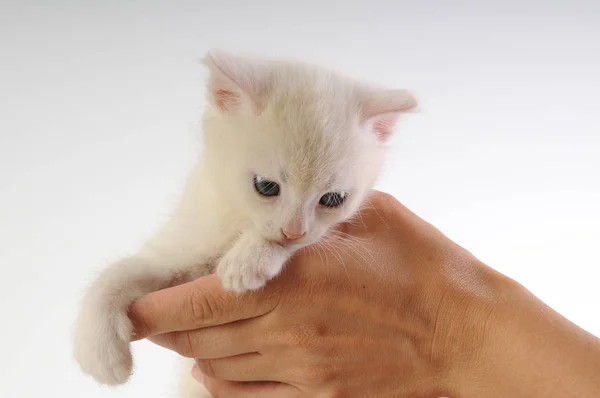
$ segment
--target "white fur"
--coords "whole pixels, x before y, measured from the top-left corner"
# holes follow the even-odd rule
[[[384,153],[384,143],[392,131],[398,114],[415,107],[415,100],[408,92],[401,90],[382,90],[362,84],[332,71],[303,63],[234,56],[213,50],[205,59],[209,70],[209,106],[205,113],[203,134],[204,150],[200,160],[189,176],[180,201],[167,223],[136,255],[109,266],[87,290],[75,328],[74,354],[83,371],[103,384],[123,384],[132,373],[132,359],[129,344],[133,326],[127,316],[127,308],[134,299],[156,290],[188,281],[216,270],[224,287],[239,292],[258,289],[280,272],[286,261],[293,252],[322,238],[332,226],[352,216],[365,198],[378,176]],[[281,191],[277,198],[260,197],[253,186],[254,174],[279,183]],[[330,209],[318,205],[321,195],[334,191],[348,192],[348,198],[341,207]],[[304,237],[294,241],[285,241],[281,229],[305,232]]]

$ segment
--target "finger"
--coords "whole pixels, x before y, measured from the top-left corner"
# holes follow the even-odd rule
[[[211,394],[213,398],[278,398],[282,397],[291,398],[302,398],[302,392],[295,387],[284,383],[268,382],[260,382],[250,383],[221,380],[205,376],[204,379],[204,384],[206,388]]]
[[[264,315],[276,307],[279,295],[277,289],[269,289],[241,294],[224,291],[217,275],[209,275],[188,283],[151,293],[133,302],[129,309],[129,316],[135,326],[135,339],[140,339],[148,336],[177,331],[191,330],[209,326],[222,324]]]
[[[197,359],[196,363],[205,376],[223,380],[244,382],[268,380],[276,382],[284,382],[289,381],[283,376],[281,371],[282,367],[277,365],[270,357],[257,353],[250,353],[231,357],[212,359]]]
[[[206,359],[224,358],[254,352],[262,352],[266,346],[263,330],[258,319],[249,319],[226,324],[188,331],[168,333],[149,337],[149,340],[165,348],[172,350],[185,357],[191,358]]]

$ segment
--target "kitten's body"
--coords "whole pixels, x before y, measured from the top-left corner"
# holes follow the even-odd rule
[[[156,290],[188,281],[215,271],[221,279],[225,288],[241,292],[259,288],[278,273],[293,252],[322,238],[332,226],[352,216],[365,198],[378,176],[384,152],[384,142],[391,133],[398,114],[414,107],[415,101],[410,94],[402,90],[390,91],[371,88],[330,71],[305,64],[234,57],[221,53],[212,53],[206,58],[210,70],[209,97],[210,105],[204,117],[204,150],[200,160],[190,174],[179,203],[169,220],[137,254],[107,268],[88,290],[76,325],[75,338],[75,356],[83,370],[104,384],[122,384],[131,374],[132,360],[129,348],[132,326],[127,316],[127,308],[134,299]],[[191,384],[185,383],[192,388],[190,397],[200,392]]]

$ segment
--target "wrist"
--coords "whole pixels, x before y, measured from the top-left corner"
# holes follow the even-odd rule
[[[571,396],[600,396],[600,378],[597,371],[600,367],[600,344],[598,339],[574,325],[546,305],[520,284],[482,265],[489,277],[484,285],[487,294],[468,294],[471,304],[462,326],[457,326],[457,332],[467,341],[462,350],[455,348],[454,353],[459,355],[450,356],[454,362],[452,377],[454,392],[453,398],[464,398],[482,396],[493,398],[507,397],[548,398]]]
[[[454,272],[445,281],[446,287],[440,303],[432,352],[437,351],[439,357],[443,357],[446,371],[443,378],[447,396],[454,398],[481,396],[491,397],[490,391],[479,387],[490,383],[487,372],[491,370],[487,366],[502,357],[504,348],[498,344],[497,335],[504,329],[503,320],[504,314],[511,309],[514,297],[522,295],[523,288],[515,282],[474,259]]]

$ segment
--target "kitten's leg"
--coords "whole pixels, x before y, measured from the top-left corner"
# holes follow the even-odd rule
[[[261,288],[266,282],[274,277],[279,273],[290,256],[290,250],[285,248],[280,245],[273,242],[268,242],[263,238],[249,231],[242,234],[231,248],[226,253],[221,259],[216,269],[216,273],[221,279],[224,289],[233,290],[240,293],[246,291]]]
[[[94,377],[98,382],[111,385],[125,383],[132,371],[132,358],[129,345],[133,328],[132,324],[128,317],[127,310],[132,301],[148,293],[193,279],[208,273],[208,267],[196,264],[204,259],[186,247],[179,247],[175,242],[172,247],[163,242],[160,250],[143,249],[139,254],[113,264],[103,271],[86,292],[81,309],[75,324],[74,347],[74,356],[84,372]]]

